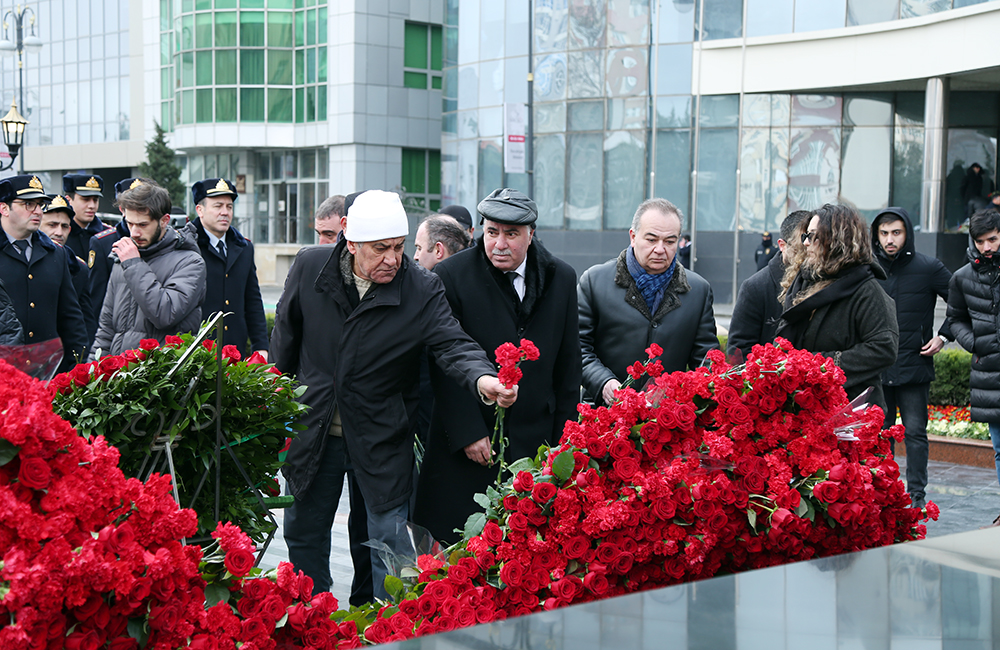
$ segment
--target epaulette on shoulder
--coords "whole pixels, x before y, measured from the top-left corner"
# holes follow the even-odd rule
[[[115,232],[117,232],[115,228],[111,227],[97,234],[93,235],[93,238],[97,238],[100,239],[110,235]]]

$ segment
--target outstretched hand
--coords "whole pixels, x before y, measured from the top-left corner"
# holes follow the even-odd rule
[[[481,395],[487,400],[491,402],[496,402],[501,408],[508,408],[516,401],[517,395],[517,386],[510,388],[505,388],[496,376],[484,375],[478,380],[478,389]]]

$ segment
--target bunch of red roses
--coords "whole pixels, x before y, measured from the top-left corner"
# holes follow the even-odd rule
[[[829,358],[797,350],[781,339],[777,345],[757,346],[745,366],[729,367],[720,351],[710,355],[711,368],[660,375],[652,348],[649,361],[633,368],[636,379],[650,367],[656,376],[643,393],[626,387],[609,408],[579,407],[580,421],[567,423],[560,444],[533,461],[527,459],[511,464],[512,478],[485,495],[486,522],[479,533],[467,539],[444,563],[421,558],[421,571],[411,587],[397,589],[396,603],[383,606],[364,635],[369,642],[395,640],[451,627],[457,623],[498,619],[650,588],[919,538],[926,532],[920,520],[938,516],[933,502],[924,512],[912,508],[889,449],[890,441],[880,430],[883,415],[877,407],[845,415],[844,373]],[[857,440],[839,440],[837,428],[850,426]],[[901,427],[893,427],[886,436],[901,438]],[[464,601],[466,593],[475,593],[476,606]]]

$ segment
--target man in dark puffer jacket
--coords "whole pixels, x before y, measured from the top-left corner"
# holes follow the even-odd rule
[[[972,354],[970,385],[971,391],[971,414],[974,421],[987,422],[995,453],[998,477],[1000,481],[1000,338],[998,316],[1000,309],[1000,213],[992,209],[976,211],[970,220],[970,235],[973,241],[967,253],[969,263],[955,272],[949,286],[948,321],[956,341]],[[1000,516],[993,524],[1000,525]]]
[[[927,476],[928,442],[926,433],[929,386],[934,377],[933,357],[951,337],[947,321],[942,327],[939,334],[935,335],[933,325],[935,305],[938,295],[947,302],[950,273],[940,260],[916,252],[913,226],[905,209],[891,206],[879,214],[872,224],[872,240],[875,257],[888,277],[877,281],[895,302],[899,336],[897,359],[892,367],[882,373],[882,383],[887,407],[884,428],[895,425],[897,406],[906,430],[907,485],[914,507],[924,507]]]

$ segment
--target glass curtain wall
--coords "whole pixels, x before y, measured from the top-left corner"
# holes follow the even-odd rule
[[[329,153],[327,149],[305,149],[307,150],[263,152],[252,155],[254,174],[252,195],[248,193],[248,197],[253,199],[250,222],[246,232],[254,241],[276,244],[314,244],[313,216],[320,203],[329,196]]]

